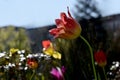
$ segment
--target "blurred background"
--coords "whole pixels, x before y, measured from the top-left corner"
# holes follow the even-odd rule
[[[79,5],[80,10],[81,9],[84,9],[85,11],[85,6],[88,7],[93,7],[93,5],[97,8],[97,12],[98,10],[102,16],[106,16],[115,14],[119,14],[120,13],[120,9],[119,7],[120,1],[118,0],[100,0],[68,0],[51,0],[53,1],[45,0],[41,0],[43,1],[37,0],[5,0],[0,0],[0,12],[1,10],[0,19],[0,26],[14,25],[15,26],[22,26],[28,28],[42,27],[43,26],[54,24],[54,19],[59,18],[59,13],[62,12],[67,12],[67,6],[69,6],[71,13],[74,17],[79,14],[83,15],[82,14],[81,11],[77,12],[76,11],[78,8],[75,7]],[[90,13],[90,10],[87,10],[87,13]],[[86,6],[86,4],[88,4],[91,6]],[[74,12],[76,12],[76,15],[74,15]],[[94,11],[93,9],[92,11]]]
[[[23,49],[27,49],[32,51],[33,52],[40,52],[42,48],[41,43],[42,40],[48,39],[52,39],[52,37],[48,32],[48,30],[54,27],[56,27],[55,24],[54,20],[58,18],[60,18],[60,12],[66,12],[67,14],[67,5],[70,9],[70,11],[73,17],[82,25],[83,29],[83,35],[87,36],[90,35],[92,39],[93,38],[94,38],[95,34],[97,35],[98,41],[102,41],[106,40],[111,42],[112,40],[112,47],[118,51],[119,53],[119,49],[120,45],[118,44],[119,40],[119,36],[120,32],[119,33],[119,28],[120,22],[119,24],[120,18],[120,6],[119,8],[120,1],[118,0],[71,0],[51,0],[53,1],[47,0],[21,0],[0,0],[0,12],[1,10],[0,17],[0,45],[0,51],[9,50],[9,48],[13,47]],[[89,34],[84,34],[87,32]]]

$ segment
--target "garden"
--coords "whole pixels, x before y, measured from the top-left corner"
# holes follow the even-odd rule
[[[119,57],[117,60],[116,58],[113,54],[117,55],[114,49],[110,45],[111,41],[106,40],[105,36],[99,37],[99,39],[97,34],[96,36],[97,31],[93,34],[85,32],[85,28],[81,25],[82,23],[77,22],[72,16],[69,10],[69,8],[67,8],[67,13],[63,12],[60,13],[60,18],[56,19],[55,20],[56,24],[56,28],[50,29],[49,32],[53,37],[51,40],[43,40],[41,43],[43,48],[40,52],[36,53],[32,53],[32,52],[28,50],[15,48],[11,48],[7,51],[2,51],[0,54],[0,80],[119,80],[120,78],[120,68]]]

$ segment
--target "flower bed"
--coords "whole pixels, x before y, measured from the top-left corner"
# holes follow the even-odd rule
[[[109,58],[108,57],[105,50],[101,47],[103,45],[99,44],[95,49],[95,44],[91,44],[90,41],[83,36],[82,35],[82,30],[81,26],[71,15],[68,8],[68,17],[66,13],[62,12],[60,15],[60,19],[57,19],[55,20],[56,24],[57,27],[50,30],[49,29],[50,34],[54,36],[54,39],[52,40],[43,40],[41,44],[43,45],[43,49],[42,52],[38,53],[33,53],[26,50],[21,50],[13,48],[11,48],[9,52],[1,52],[0,55],[0,79],[3,80],[116,80],[118,79],[119,80],[120,69],[120,65],[119,61],[111,61],[111,64],[107,58]]]

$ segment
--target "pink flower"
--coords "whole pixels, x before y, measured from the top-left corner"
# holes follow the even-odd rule
[[[63,65],[62,68],[56,67],[57,68],[52,68],[52,70],[50,72],[56,80],[64,80],[64,76],[63,75],[65,72],[65,67]]]
[[[61,18],[62,19],[57,19],[55,20],[57,28],[52,28],[54,29],[49,30],[50,34],[54,36],[54,38],[62,38],[69,39],[73,39],[77,38],[80,34],[82,29],[81,28],[80,24],[74,19],[73,18],[70,13],[68,8],[68,16],[63,12],[60,14]]]

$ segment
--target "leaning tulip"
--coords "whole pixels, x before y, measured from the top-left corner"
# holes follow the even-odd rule
[[[68,16],[63,12],[60,14],[61,18],[62,19],[57,19],[55,20],[57,28],[52,28],[54,29],[49,30],[50,34],[54,36],[54,38],[62,38],[69,39],[73,39],[77,38],[80,34],[82,29],[81,28],[80,24],[72,17],[69,11],[69,8],[68,10]]]
[[[55,50],[51,41],[47,40],[43,40],[45,41],[42,41],[43,49],[43,53],[45,53],[47,55],[51,56],[56,59],[61,59],[61,54],[59,52],[55,51]]]
[[[106,57],[105,53],[101,50],[96,52],[95,51],[94,58],[95,56],[95,60],[100,67],[104,67],[107,63]]]

